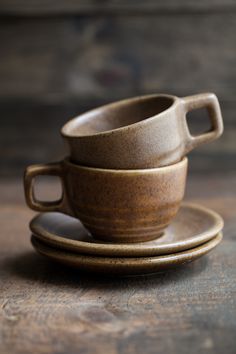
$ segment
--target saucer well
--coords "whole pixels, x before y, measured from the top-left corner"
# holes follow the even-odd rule
[[[152,257],[108,257],[83,255],[66,251],[60,250],[50,246],[39,240],[34,236],[32,236],[31,241],[33,246],[40,254],[63,264],[75,267],[82,271],[108,274],[131,275],[151,274],[157,272],[170,268],[174,268],[179,265],[191,262],[209,252],[221,242],[222,238],[222,233],[220,233],[209,241],[199,246],[192,249],[169,255],[165,255]]]
[[[165,255],[190,249],[210,240],[223,229],[223,221],[220,215],[207,208],[195,204],[183,203],[177,215],[171,224],[166,229],[163,236],[153,241],[129,244],[117,244],[101,242],[93,238],[83,226],[79,220],[61,213],[53,212],[43,213],[36,216],[30,223],[30,228],[35,237],[39,240],[50,246],[60,249],[88,255],[122,257],[138,257]]]

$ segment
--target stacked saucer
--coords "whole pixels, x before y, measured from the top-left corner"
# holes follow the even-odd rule
[[[103,273],[114,273],[124,275],[146,274],[155,272],[194,260],[212,250],[222,239],[223,220],[218,214],[201,206],[182,203],[185,189],[188,162],[185,154],[198,145],[217,138],[223,132],[223,124],[217,97],[212,94],[202,94],[183,98],[167,95],[152,95],[135,98],[108,105],[86,113],[68,122],[62,129],[62,134],[69,144],[71,156],[58,163],[29,166],[24,176],[26,202],[32,209],[44,212],[34,218],[30,224],[32,234],[32,244],[39,253],[56,261],[77,267],[82,270]],[[54,202],[41,202],[35,197],[33,183],[35,176],[42,175],[57,175],[62,179],[63,193],[61,199]],[[207,107],[212,124],[212,130],[194,138],[187,128],[186,114],[190,109]]]
[[[167,227],[162,237],[147,242],[127,244],[121,244],[98,242],[88,233],[79,220],[56,212],[38,214],[30,223],[30,228],[33,234],[32,239],[32,244],[39,253],[62,263],[75,266],[80,269],[103,273],[112,273],[128,275],[152,273],[197,259],[210,251],[221,241],[222,237],[221,231],[223,226],[223,220],[218,214],[206,208],[196,205],[183,203],[176,217],[173,221],[171,225]]]

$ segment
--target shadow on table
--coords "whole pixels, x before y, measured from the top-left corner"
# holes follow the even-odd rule
[[[205,256],[198,260],[184,265],[178,266],[174,269],[157,273],[151,275],[133,276],[125,277],[114,275],[110,276],[99,274],[85,273],[73,268],[56,263],[37,254],[33,251],[27,251],[5,261],[2,267],[5,268],[7,275],[33,281],[36,283],[50,284],[58,286],[84,287],[89,288],[120,289],[125,288],[127,285],[132,286],[136,285],[140,288],[156,285],[161,287],[173,282],[183,281],[189,278],[192,278],[204,271],[208,264],[208,257]]]

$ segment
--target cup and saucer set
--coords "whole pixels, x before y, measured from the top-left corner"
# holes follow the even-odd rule
[[[184,197],[188,165],[187,153],[198,146],[216,139],[223,133],[223,123],[218,98],[212,93],[204,93],[182,98],[164,94],[154,94],[124,100],[103,106],[85,113],[71,120],[63,126],[61,133],[69,148],[69,156],[57,163],[42,164],[29,166],[25,171],[24,184],[26,202],[31,209],[41,212],[30,223],[32,246],[42,255],[58,262],[75,267],[82,271],[106,274],[129,275],[138,275],[155,273],[182,264],[193,261],[214,249],[222,240],[223,219],[217,213],[203,206],[182,202]],[[55,201],[39,201],[34,193],[34,180],[39,175],[57,176],[61,179],[63,192],[61,198]],[[211,124],[211,130],[197,136],[192,136],[189,130],[186,118],[188,111],[206,107]]]

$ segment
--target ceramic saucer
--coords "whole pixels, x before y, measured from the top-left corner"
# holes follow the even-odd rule
[[[108,256],[120,256],[129,257],[166,255],[185,250],[190,249],[210,240],[223,229],[223,220],[218,214],[207,208],[198,205],[183,203],[176,217],[171,224],[165,231],[163,236],[153,241],[130,244],[115,244],[102,242],[94,239],[77,219],[71,217],[60,213],[53,212],[40,214],[33,219],[30,224],[30,228],[35,237],[48,245],[65,250],[72,251],[80,254],[84,254]]]
[[[108,257],[83,255],[66,251],[60,250],[50,246],[39,240],[34,236],[32,236],[31,240],[34,247],[39,253],[51,259],[70,266],[78,268],[83,271],[109,274],[132,275],[151,274],[168,268],[172,268],[185,263],[191,262],[207,253],[219,244],[222,239],[222,234],[220,233],[209,241],[199,246],[192,249],[169,255],[156,256],[152,257]]]

